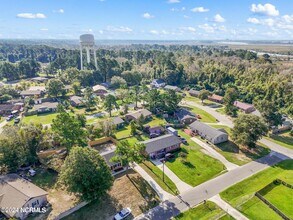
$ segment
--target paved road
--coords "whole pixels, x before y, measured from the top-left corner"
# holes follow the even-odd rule
[[[162,203],[158,206],[152,209],[145,213],[140,215],[135,218],[136,220],[140,220],[144,219],[149,220],[166,220],[197,205],[205,200],[207,200],[233,185],[273,165],[285,159],[289,159],[289,158],[276,152],[271,152],[270,154],[258,160],[254,161],[230,171],[224,174],[206,182],[187,191]]]
[[[191,186],[180,179],[178,178],[176,174],[175,174],[165,165],[164,167],[164,171],[165,175],[169,177],[173,182],[176,186],[180,193],[182,193],[186,191],[187,190],[192,189],[192,186]],[[158,160],[153,161],[153,162],[159,169],[163,171],[163,163]]]
[[[190,139],[195,142],[200,146],[206,151],[207,151],[207,154],[218,160],[222,163],[224,164],[228,171],[232,170],[238,167],[240,167],[239,166],[235,164],[230,162],[223,156],[215,150],[212,147],[198,139],[194,137]]]
[[[225,201],[221,199],[220,195],[219,194],[215,196],[214,196],[211,198],[209,200],[217,204],[221,209],[225,211],[235,219],[238,220],[249,220],[248,218],[241,213],[236,209],[234,208],[226,202]]]

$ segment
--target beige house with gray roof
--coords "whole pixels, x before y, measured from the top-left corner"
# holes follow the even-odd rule
[[[30,213],[29,208],[38,208],[42,207],[47,204],[47,192],[37,186],[15,174],[7,174],[9,175],[0,176],[0,207],[1,211],[6,217],[10,218],[14,218],[25,219],[28,215]]]

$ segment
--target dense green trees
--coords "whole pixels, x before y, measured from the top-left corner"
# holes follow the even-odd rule
[[[68,191],[76,194],[80,196],[82,200],[90,201],[101,198],[111,187],[113,183],[113,177],[111,173],[109,168],[104,160],[100,155],[98,151],[90,148],[74,147],[66,158],[63,166],[59,175],[58,181],[66,186]]]
[[[255,147],[256,142],[264,136],[268,131],[267,125],[264,122],[261,118],[255,115],[247,114],[241,114],[234,122],[234,127],[232,130],[232,139],[238,144],[250,147]]]
[[[278,111],[275,105],[269,101],[267,100],[262,100],[257,103],[257,108],[261,113],[261,114],[265,121],[270,127],[273,126],[277,126],[281,124],[282,124],[282,117],[280,113]]]
[[[211,93],[207,90],[201,90],[198,96],[199,98],[199,100],[200,98],[203,104],[204,100],[206,100],[210,94]]]
[[[225,93],[223,100],[224,100],[225,108],[225,113],[234,117],[237,115],[237,109],[234,105],[234,102],[237,100],[238,94],[237,90],[234,88],[228,88]]]
[[[57,79],[52,79],[50,80],[49,80],[46,86],[46,89],[49,96],[53,97],[57,97],[61,95],[64,95],[65,91],[65,86],[61,80]]]
[[[53,131],[57,134],[60,141],[62,145],[66,147],[67,151],[71,151],[69,150],[74,146],[86,146],[87,142],[86,137],[86,131],[83,129],[81,121],[79,120],[75,117],[64,111],[61,112],[61,113],[57,115],[56,119],[53,119],[52,128]]]
[[[117,104],[115,96],[114,96],[110,94],[106,96],[104,102],[104,107],[107,112],[109,112],[110,117],[112,116],[112,112],[115,107],[117,109],[118,108],[118,104]]]

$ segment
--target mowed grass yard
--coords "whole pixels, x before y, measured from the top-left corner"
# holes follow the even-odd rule
[[[216,118],[215,118],[210,114],[203,110],[194,106],[188,105],[182,105],[182,107],[187,109],[197,115],[200,115],[201,119],[199,120],[202,122],[213,123],[217,123]]]
[[[98,201],[94,201],[79,210],[63,219],[66,220],[95,219],[97,220],[113,219],[114,215],[118,212],[123,208],[127,207],[131,208],[132,212],[132,218],[142,213],[159,204],[159,198],[152,188],[148,184],[138,173],[128,170],[128,177],[125,173],[116,176],[113,186],[107,195]]]
[[[164,182],[163,179],[163,172],[151,162],[147,160],[140,164],[140,165],[160,186],[166,191],[170,193],[170,194],[177,195],[179,192],[176,186],[172,181],[166,174],[164,177]]]
[[[227,214],[219,207],[214,203],[209,201],[207,201],[206,204],[201,204],[183,213],[181,213],[173,219],[180,220],[193,220],[197,219],[206,220],[214,219],[225,220],[230,220],[234,219],[234,218]]]
[[[277,178],[282,180],[290,184],[293,184],[293,160],[285,160],[276,165],[265,170],[239,183],[238,183],[222,192],[220,194],[222,198],[247,216],[248,218],[253,219],[278,219],[279,215],[274,215],[271,209],[267,206],[260,202],[258,198],[254,196],[255,192],[259,191],[269,184],[273,182]],[[277,197],[273,201],[277,201],[276,206],[281,205],[277,203],[288,204],[285,196],[284,198],[282,194],[274,193],[274,197]],[[292,210],[292,206],[290,203],[290,207]]]
[[[212,147],[225,157],[228,161],[238,165],[243,165],[247,163],[262,157],[270,153],[270,149],[264,145],[258,142],[256,147],[252,149],[246,148],[248,147],[239,146],[232,141],[230,140],[228,141],[214,146]],[[228,127],[223,125],[209,125],[218,129],[220,128],[225,129],[225,130],[229,135],[230,137],[231,133],[231,128]]]
[[[57,117],[58,113],[45,113],[43,114],[28,116],[23,117],[21,121],[23,123],[36,123],[47,124],[51,124],[54,118],[55,119]]]
[[[190,140],[190,136],[189,136],[182,131],[178,133],[188,141],[188,145],[181,145],[181,150],[174,153],[175,158],[170,160],[166,162],[166,165],[183,181],[191,185],[191,186],[195,186],[200,184],[219,175],[219,174],[225,170],[225,166],[217,160],[205,154],[201,151],[201,147],[197,145],[197,144]],[[187,155],[186,162],[182,162],[178,152],[185,152]]]
[[[288,131],[289,132],[285,132],[277,135],[271,134],[270,133],[269,137],[266,137],[267,139],[280,145],[290,149],[293,149],[293,136],[290,136],[290,132]]]

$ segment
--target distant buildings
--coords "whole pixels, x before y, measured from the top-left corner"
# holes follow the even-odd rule
[[[215,128],[211,127],[208,125],[198,121],[196,121],[189,125],[189,126],[192,131],[196,133],[203,138],[204,138],[214,144],[217,144],[228,141],[228,134],[222,131]]]
[[[77,107],[85,106],[84,105],[83,98],[79,96],[71,96],[69,99],[72,106]]]
[[[189,95],[196,97],[198,97],[200,93],[200,91],[193,89],[191,89],[188,91]]]
[[[167,85],[163,88],[167,90],[172,90],[178,92],[182,91],[181,90],[179,87],[170,85]]]
[[[197,118],[194,114],[189,111],[185,109],[179,109],[179,110],[175,112],[175,114],[177,118],[180,122],[182,124],[186,124],[184,125],[190,124],[195,121],[197,120]]]
[[[36,113],[42,113],[55,112],[57,109],[59,103],[57,102],[44,102],[40,104],[36,104],[34,107],[34,110],[38,112]]]
[[[223,103],[223,97],[215,94],[213,94],[207,98],[211,101],[213,101],[219,103]]]
[[[4,176],[0,176],[0,196],[1,194],[0,204],[1,212],[8,218],[16,218],[23,219],[27,217],[30,211],[26,212],[21,212],[21,208],[39,208],[45,206],[47,203],[47,192],[30,182],[22,178],[16,174],[8,174]]]
[[[150,85],[153,87],[158,88],[162,88],[167,84],[163,81],[165,80],[159,79],[154,79],[151,83]]]
[[[255,111],[255,109],[253,105],[246,103],[241,102],[239,101],[235,101],[234,104],[234,106],[246,113],[250,113],[254,111]]]
[[[142,109],[131,113],[129,113],[125,115],[125,119],[128,121],[134,120],[137,121],[141,116],[142,114],[144,118],[147,119],[151,117],[152,115],[152,114],[149,110],[145,109]]]

